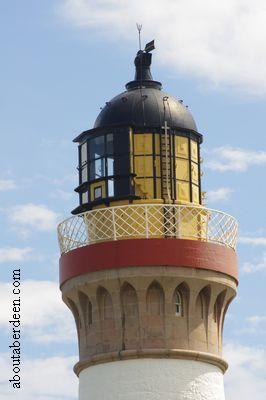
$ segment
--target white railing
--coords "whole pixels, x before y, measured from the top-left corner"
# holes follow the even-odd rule
[[[77,248],[99,242],[108,241],[119,240],[131,238],[151,238],[170,237],[182,239],[188,239],[209,242],[220,244],[235,249],[237,237],[237,221],[231,216],[222,212],[202,207],[186,205],[158,204],[135,204],[97,209],[80,214],[67,219],[58,225],[58,236],[61,253],[66,253]]]

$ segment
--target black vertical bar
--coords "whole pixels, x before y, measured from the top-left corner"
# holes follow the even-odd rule
[[[89,179],[89,154],[88,150],[89,142],[87,139],[86,143],[86,147],[87,149],[86,151],[87,167],[87,174],[86,179],[88,183]]]
[[[91,165],[89,157],[89,155],[90,151],[89,153],[90,148],[89,150],[90,144],[90,140],[87,140],[87,169],[88,183],[89,181],[88,188],[88,199],[89,203],[91,201],[90,184],[90,165]]]
[[[108,176],[107,159],[107,133],[104,133],[104,155],[105,173],[104,181],[105,183],[105,198],[109,197],[108,188]]]
[[[79,145],[78,150],[78,163],[79,179],[79,186],[82,182],[81,173],[82,172],[81,167],[81,145]]]
[[[84,145],[86,142],[86,167],[87,171],[86,176],[86,190],[88,194],[87,197],[89,203],[90,196],[89,198],[89,192],[88,177],[89,166],[88,159],[88,141],[87,139],[85,143],[84,141]]]
[[[163,196],[163,179],[162,162],[162,127],[161,130],[159,132],[159,137],[160,141],[159,139],[160,144],[159,142],[160,153],[159,158],[160,156],[160,167],[161,183],[161,198],[164,199]]]

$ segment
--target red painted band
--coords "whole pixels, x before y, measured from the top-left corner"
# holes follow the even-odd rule
[[[230,248],[221,245],[210,243],[191,240],[168,238],[170,239],[161,238],[163,239],[134,239],[104,242],[90,245],[73,250],[61,256],[60,261],[60,285],[64,283],[68,279],[91,272],[110,269],[116,269],[134,266],[166,266],[187,267],[211,270],[221,272],[231,276],[237,280],[238,276],[237,269],[237,257],[235,251]]]

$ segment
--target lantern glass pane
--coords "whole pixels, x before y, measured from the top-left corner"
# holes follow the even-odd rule
[[[105,156],[104,155],[104,137],[103,135],[91,139],[89,145],[89,152],[90,160],[91,160]]]

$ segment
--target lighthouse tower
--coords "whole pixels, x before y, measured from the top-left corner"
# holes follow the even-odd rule
[[[237,280],[237,260],[235,251],[237,224],[234,218],[222,212],[207,208],[202,202],[200,149],[202,137],[188,108],[180,101],[163,91],[161,83],[152,79],[150,68],[154,46],[151,42],[138,52],[135,59],[135,79],[126,84],[126,90],[107,102],[95,121],[94,127],[81,133],[74,141],[78,143],[79,161],[79,186],[75,189],[79,196],[79,206],[72,212],[73,216],[62,222],[58,228],[61,253],[60,264],[60,285],[64,301],[75,317],[79,347],[79,360],[74,369],[79,379],[79,400],[224,400],[223,375],[228,365],[222,357],[222,337],[224,320],[228,306],[236,294]]]

